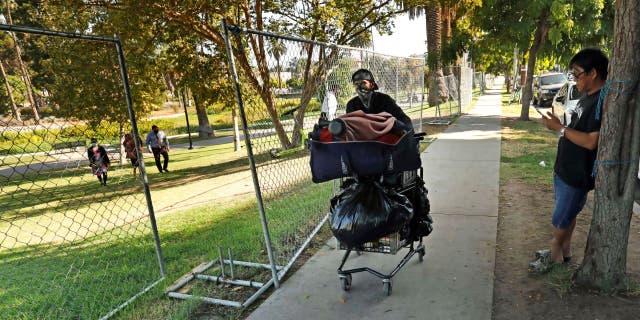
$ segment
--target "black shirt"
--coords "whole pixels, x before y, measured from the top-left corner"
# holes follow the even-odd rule
[[[575,144],[565,137],[561,137],[558,144],[557,155],[554,168],[554,172],[566,183],[572,186],[589,190],[593,189],[595,181],[592,175],[594,163],[597,155],[597,149],[591,150],[582,147]],[[600,94],[600,90],[590,95],[585,95],[580,98],[571,119],[570,128],[587,133],[600,131],[601,119],[596,120],[596,110],[598,101]]]
[[[402,122],[409,127],[412,128],[412,124],[411,120],[396,103],[395,100],[386,94],[374,91],[371,98],[369,108],[365,108],[363,103],[357,96],[348,101],[346,108],[346,113],[361,110],[368,114],[374,114],[382,112],[388,112],[398,120]]]

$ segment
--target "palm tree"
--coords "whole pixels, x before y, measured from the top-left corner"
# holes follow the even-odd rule
[[[438,104],[442,91],[445,87],[441,62],[442,38],[442,34],[441,29],[442,25],[441,12],[441,3],[437,0],[429,0],[422,4],[417,5],[413,2],[407,0],[401,2],[402,7],[408,10],[410,20],[414,19],[424,14],[426,18],[427,44],[427,65],[429,73],[428,76],[428,102],[430,106],[434,106]]]
[[[268,52],[276,59],[278,83],[278,87],[282,87],[281,71],[281,67],[280,62],[283,55],[286,54],[287,49],[285,44],[277,39],[278,38],[270,37],[269,40]]]

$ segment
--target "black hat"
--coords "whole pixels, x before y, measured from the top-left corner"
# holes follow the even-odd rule
[[[366,69],[360,69],[353,73],[353,74],[351,78],[352,83],[356,81],[362,80],[366,80],[374,84],[373,89],[374,90],[378,90],[378,86],[371,71],[370,71]]]

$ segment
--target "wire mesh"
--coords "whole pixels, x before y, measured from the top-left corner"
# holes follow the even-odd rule
[[[485,77],[485,73],[483,72],[474,72],[473,75],[473,88],[474,94],[483,94],[485,89],[486,89]]]
[[[131,164],[125,159],[121,140],[123,133],[131,130],[117,54],[113,43],[73,40],[57,37],[40,36],[47,55],[40,63],[52,72],[39,79],[35,75],[33,92],[38,96],[36,107],[32,105],[18,86],[11,87],[21,112],[19,119],[10,107],[0,111],[0,271],[0,316],[6,319],[92,319],[107,316],[124,303],[162,278],[158,263],[143,184],[140,173],[134,177]],[[19,69],[6,67],[6,78],[19,78]],[[91,138],[96,138],[99,145],[90,160]],[[35,112],[41,117],[36,122]]]
[[[246,47],[247,57],[261,56],[253,52],[266,52],[265,60],[238,59],[240,81],[255,84],[243,87],[242,98],[248,123],[247,127],[257,167],[257,173],[276,262],[279,265],[289,265],[295,259],[295,255],[312,234],[311,233],[323,220],[329,211],[329,201],[334,193],[334,186],[332,182],[312,184],[309,162],[309,154],[304,141],[320,116],[323,102],[331,92],[337,100],[337,106],[330,111],[329,118],[344,114],[347,102],[355,96],[355,90],[351,83],[351,74],[358,69],[366,68],[372,71],[380,90],[394,98],[416,125],[420,120],[423,103],[424,61],[423,56],[406,58],[387,56],[364,50],[308,41],[248,30],[236,33],[235,43],[240,40]],[[265,48],[256,47],[260,43],[265,43]]]
[[[473,91],[473,69],[466,67],[454,66],[450,66],[444,69],[450,71],[450,74],[437,78],[438,86],[442,91],[440,95],[443,98],[435,109],[435,117],[438,118],[451,117],[459,114],[471,104]]]

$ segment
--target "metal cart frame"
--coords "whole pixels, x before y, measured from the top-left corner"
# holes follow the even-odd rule
[[[381,279],[383,283],[383,291],[386,296],[392,295],[392,279],[409,261],[417,252],[419,262],[423,262],[426,251],[423,241],[423,235],[417,241],[404,239],[400,241],[400,234],[397,232],[372,242],[366,243],[355,249],[358,254],[362,252],[369,252],[389,254],[395,254],[402,248],[408,247],[409,251],[400,261],[396,267],[388,274],[383,273],[368,267],[360,267],[351,269],[343,270],[345,264],[354,248],[348,248],[339,243],[339,249],[346,250],[341,263],[337,270],[337,273],[341,289],[345,291],[349,291],[352,283],[352,274],[366,271]],[[402,178],[402,185],[397,191],[403,194],[410,191],[417,187],[417,170],[403,172]],[[419,168],[419,176],[423,179],[423,168]],[[418,242],[418,245],[414,247],[414,242]]]

